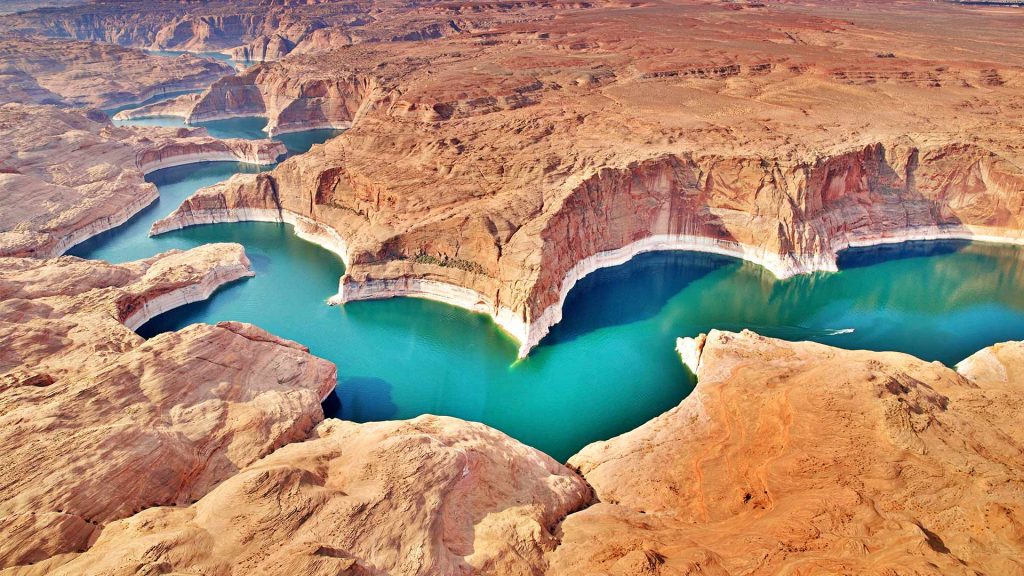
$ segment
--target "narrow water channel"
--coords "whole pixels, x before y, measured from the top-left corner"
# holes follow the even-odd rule
[[[327,414],[357,421],[406,418],[425,413],[444,414],[487,423],[563,461],[586,444],[627,431],[677,404],[695,385],[673,350],[675,337],[695,335],[713,328],[736,330],[750,328],[768,336],[821,342],[840,347],[901,351],[950,364],[993,342],[1024,338],[1024,269],[1019,248],[962,242],[915,243],[849,251],[842,256],[840,273],[807,275],[780,281],[756,265],[726,257],[686,252],[644,254],[621,266],[601,270],[583,279],[569,295],[563,320],[526,360],[516,362],[516,345],[486,317],[430,301],[409,299],[357,302],[333,309],[323,302],[334,293],[345,267],[336,255],[295,237],[287,224],[243,223],[194,227],[149,239],[149,224],[167,214],[195,190],[253,168],[227,162],[162,169],[149,177],[161,190],[161,200],[127,224],[76,247],[71,254],[120,262],[146,257],[173,248],[185,249],[210,242],[238,242],[244,245],[257,275],[222,289],[209,300],[166,313],[139,329],[146,337],[197,322],[246,321],[309,346],[312,352],[338,364],[339,382],[335,401],[326,402]],[[244,119],[218,123],[219,134],[252,138],[253,123]],[[297,150],[329,135],[313,133],[295,137]]]

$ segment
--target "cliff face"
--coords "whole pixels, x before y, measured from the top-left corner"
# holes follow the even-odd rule
[[[309,54],[357,43],[400,42],[430,40],[488,29],[498,22],[522,22],[542,21],[569,10],[587,9],[590,3],[555,2],[493,5],[384,0],[376,2],[301,1],[215,0],[200,3],[171,0],[156,0],[143,4],[125,0],[82,4],[57,10],[43,8],[0,18],[0,29],[12,34],[33,34],[56,38],[103,42],[143,48],[194,51],[224,51],[241,61],[272,61],[293,53]]]
[[[213,244],[185,252],[170,252],[142,261],[119,265],[69,258],[48,261],[0,258],[0,335],[5,343],[0,363],[0,569],[29,564],[42,573],[67,559],[61,555],[86,550],[111,522],[154,506],[187,504],[203,496],[224,479],[283,444],[304,438],[323,417],[319,402],[336,384],[335,366],[309,355],[305,348],[244,324],[197,325],[145,341],[123,324],[138,325],[158,312],[206,297],[218,286],[253,274],[240,245]]]
[[[697,389],[675,409],[620,437],[588,446],[568,462],[581,476],[483,425],[427,415],[410,421],[361,424],[331,420],[321,423],[305,442],[288,445],[245,467],[189,507],[156,506],[107,525],[87,551],[24,569],[23,574],[108,574],[129,566],[133,571],[189,569],[212,575],[252,573],[431,574],[777,574],[785,572],[883,574],[906,571],[922,574],[1018,573],[1023,570],[1022,435],[1016,423],[1021,405],[1023,343],[1005,343],[980,351],[953,370],[902,354],[853,351],[716,331],[696,339],[681,339],[679,349],[698,375]]]
[[[205,88],[224,75],[233,73],[233,69],[225,63],[189,55],[172,58],[152,56],[140,50],[83,42],[58,41],[41,38],[22,38],[10,36],[0,40],[0,60],[3,70],[0,75],[6,80],[0,84],[0,102],[37,103],[106,108],[145,100],[151,97],[170,92]]]
[[[619,10],[603,6],[528,23],[498,23],[483,36],[438,38],[427,42],[360,44],[261,66],[215,85],[192,109],[195,119],[237,114],[267,115],[275,130],[352,122],[347,133],[277,168],[271,175],[237,181],[218,218],[244,218],[243,209],[276,209],[311,220],[341,238],[349,268],[335,301],[402,295],[430,297],[488,313],[521,342],[523,355],[561,318],[561,302],[579,276],[651,249],[697,249],[737,255],[763,264],[778,275],[835,269],[836,252],[849,245],[911,238],[968,237],[1020,242],[1024,120],[1021,96],[1024,60],[984,49],[963,60],[936,46],[958,46],[967,40],[951,33],[936,41],[952,20],[965,27],[984,26],[991,37],[1018,47],[1021,38],[1001,15],[945,5],[912,12],[898,6],[866,5],[838,13],[828,4],[742,9],[666,2]],[[277,198],[271,207],[246,186],[274,188]],[[189,221],[187,204],[178,213],[182,225]]]
[[[7,145],[0,153],[0,192],[4,200],[4,209],[0,213],[0,256],[53,257],[92,236],[121,224],[158,197],[157,188],[143,179],[146,173],[165,167],[204,161],[230,161],[270,164],[287,151],[279,141],[221,140],[209,137],[204,129],[115,128],[102,113],[78,113],[47,106],[28,106],[12,103],[0,106],[0,137]]]
[[[262,116],[268,119],[267,131],[271,134],[315,128],[350,128],[362,103],[374,86],[371,80],[353,75],[337,77],[297,64],[277,64],[256,67],[236,77],[223,78],[212,86],[194,104],[186,117],[189,123],[236,116]]]
[[[750,334],[716,332],[680,344],[699,379],[696,390],[677,408],[618,438],[590,445],[570,460],[594,488],[600,503],[565,519],[561,546],[550,556],[552,574],[603,573],[642,574],[914,573],[925,574],[1020,573],[1022,521],[1020,469],[1024,436],[1013,422],[1022,382],[1018,367],[1024,358],[1024,344],[1007,343],[984,350],[962,363],[958,372],[901,354],[842,351],[813,343],[787,343]]]

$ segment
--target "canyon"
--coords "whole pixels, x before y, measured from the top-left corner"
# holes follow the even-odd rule
[[[12,102],[84,107],[109,108],[143,101],[158,95],[202,88],[234,70],[230,65],[210,59],[187,55],[171,58],[149,55],[142,50],[84,42],[57,41],[36,37],[3,36],[0,40],[0,103]]]
[[[118,264],[63,255],[70,247],[130,220],[159,196],[151,177],[157,170],[210,160],[276,166],[199,189],[149,229],[154,236],[196,225],[251,221],[291,223],[294,234],[336,253],[346,265],[331,304],[412,295],[487,314],[516,341],[524,359],[562,319],[562,305],[582,277],[649,251],[686,250],[735,256],[758,264],[777,277],[838,270],[838,252],[850,247],[946,237],[1024,245],[1024,14],[1007,7],[905,2],[473,2],[223,1],[134,3],[106,0],[0,16],[0,167],[0,576],[162,574],[551,574],[1024,574],[1024,434],[1017,422],[1024,405],[1024,342],[992,344],[951,367],[895,352],[875,352],[769,338],[748,330],[677,334],[676,353],[697,380],[694,390],[674,408],[624,434],[590,444],[562,463],[484,424],[442,416],[360,423],[325,417],[323,406],[345,368],[311,354],[307,346],[240,321],[190,325],[146,338],[134,332],[162,314],[200,303],[269,269],[269,258],[234,243],[207,244]],[[98,109],[140,103],[111,115],[119,122],[170,115],[189,123],[255,117],[266,119],[267,136],[319,128],[346,132],[291,158],[280,141],[214,138],[203,128],[118,125]],[[149,56],[140,49],[221,52],[257,64],[243,71],[197,55]],[[151,97],[194,88],[200,91],[144,104]]]
[[[660,3],[567,12],[552,20],[499,23],[488,31],[408,43],[364,43],[306,55],[299,54],[220,80],[202,95],[174,105],[190,121],[243,116],[265,116],[271,133],[307,126],[351,126],[345,134],[264,174],[239,178],[199,194],[154,230],[255,217],[313,221],[348,265],[334,302],[397,296],[427,297],[488,314],[519,342],[524,357],[561,318],[565,296],[578,279],[594,269],[655,249],[703,250],[743,257],[781,276],[836,268],[836,252],[848,247],[912,239],[965,238],[1021,244],[1022,114],[1020,52],[977,43],[966,31],[982,26],[997,45],[1020,47],[1019,18],[995,19],[982,8],[894,6],[882,20],[873,2],[841,10],[818,4],[783,3],[771,6]],[[873,50],[880,36],[895,56]],[[960,28],[943,26],[949,17],[959,18]]]
[[[984,349],[962,362],[956,371],[902,354],[839,350],[818,344],[784,342],[753,334],[716,332],[679,342],[682,355],[696,371],[698,388],[676,408],[625,435],[588,446],[564,466],[490,428],[449,418],[425,416],[410,421],[357,424],[329,419],[318,424],[304,441],[285,446],[258,460],[236,461],[239,471],[189,505],[155,505],[121,519],[104,517],[87,551],[72,550],[43,562],[7,570],[12,574],[108,574],[194,570],[211,575],[252,573],[411,574],[442,573],[547,574],[773,574],[790,572],[915,573],[930,574],[1021,573],[1021,434],[1017,425],[1024,346],[1011,342]],[[81,533],[40,514],[5,522],[16,530],[44,526],[81,538]],[[144,345],[153,348],[186,335],[165,335]],[[318,409],[314,394],[305,394],[309,411]],[[264,335],[250,340],[281,347]]]
[[[0,151],[0,191],[6,203],[0,219],[0,256],[54,257],[82,241],[122,223],[151,203],[158,195],[156,187],[145,181],[145,175],[159,169],[188,163],[208,161],[230,161],[264,165],[271,164],[287,151],[282,143],[269,140],[222,140],[210,137],[203,128],[187,129],[115,127],[101,111],[80,112],[47,106],[9,103],[0,105],[0,138],[6,143]],[[59,158],[66,164],[54,166],[54,158]]]

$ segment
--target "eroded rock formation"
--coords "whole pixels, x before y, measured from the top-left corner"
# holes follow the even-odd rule
[[[650,249],[699,249],[736,255],[761,263],[779,275],[836,268],[836,252],[846,246],[914,238],[968,237],[1021,243],[1024,184],[1024,73],[1017,17],[943,4],[921,7],[868,3],[840,10],[826,3],[761,6],[659,2],[625,8],[603,5],[548,20],[497,23],[488,31],[420,42],[361,44],[265,64],[217,83],[196,101],[190,116],[197,119],[242,115],[267,115],[273,130],[352,123],[347,133],[267,174],[237,179],[228,187],[205,191],[161,227],[276,213],[279,219],[305,217],[338,238],[349,266],[336,301],[404,295],[431,297],[490,314],[521,342],[523,355],[561,318],[561,302],[577,279],[590,271]],[[1021,50],[986,49],[955,33],[951,21],[964,28],[983,27],[995,44]],[[204,214],[187,214],[201,204]]]
[[[253,274],[241,245],[214,244],[184,252],[174,251],[133,263],[114,265],[68,257],[52,260],[0,258],[0,417],[0,569],[33,564],[30,570],[43,574],[92,545],[108,523],[157,505],[188,505],[241,469],[284,444],[304,438],[323,417],[319,402],[337,383],[334,364],[311,356],[305,348],[244,324],[195,325],[145,341],[129,329],[166,310],[205,298],[218,286]]]
[[[563,522],[561,546],[550,556],[552,574],[774,574],[785,573],[928,574],[1023,573],[1022,559],[1024,435],[1015,423],[1021,404],[1023,343],[998,344],[964,360],[956,371],[902,354],[840,350],[813,343],[790,343],[747,333],[712,332],[705,338],[681,340],[681,349],[697,373],[698,387],[679,407],[618,438],[590,445],[568,461],[591,483],[600,502]]]
[[[612,574],[616,575],[833,573],[1016,574],[1023,572],[1024,438],[1017,423],[1024,383],[1024,343],[1004,343],[980,351],[953,370],[902,354],[839,350],[814,343],[789,343],[752,334],[715,332],[681,342],[681,353],[697,369],[697,390],[673,410],[620,437],[590,445],[568,461],[583,477],[486,426],[430,416],[403,422],[360,424],[331,420],[320,423],[307,441],[289,445],[251,464],[188,507],[157,506],[108,525],[85,553],[45,565],[49,573],[82,575],[162,570],[195,570],[207,575],[316,573],[345,574]],[[52,520],[33,516],[36,525]]]
[[[154,96],[186,90],[204,89],[223,76],[233,73],[233,68],[225,63],[189,55],[172,58],[149,55],[140,50],[89,42],[58,41],[37,37],[4,36],[0,41],[0,103],[12,102],[107,108],[143,101]]]
[[[425,415],[411,421],[358,424],[335,420],[324,421],[308,441],[287,446],[246,468],[189,508],[156,508],[109,526],[90,551],[63,567],[57,574],[108,574],[131,565],[141,570],[189,566],[208,576],[249,573],[282,574],[539,574],[544,568],[544,554],[557,546],[556,528],[562,517],[590,501],[590,489],[575,474],[542,454],[484,425]]]
[[[591,3],[566,1],[490,4],[382,0],[377,2],[317,1],[212,0],[200,3],[183,3],[176,0],[154,0],[143,5],[130,1],[97,2],[55,10],[44,8],[6,17],[0,20],[0,29],[13,34],[30,34],[111,43],[144,48],[192,51],[218,51],[230,54],[237,61],[270,61],[295,53],[308,54],[351,44],[432,40],[487,29],[500,22],[542,21],[568,11],[589,9]]]
[[[61,254],[73,245],[124,222],[158,197],[157,188],[144,180],[144,175],[160,168],[201,161],[234,161],[269,165],[287,151],[282,143],[270,140],[222,140],[209,137],[204,129],[122,128],[113,126],[104,114],[96,112],[82,113],[52,107],[8,103],[0,106],[0,193],[4,208],[0,213],[0,256],[52,257]]]

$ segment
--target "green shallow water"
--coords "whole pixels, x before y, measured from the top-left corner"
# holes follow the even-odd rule
[[[150,175],[161,191],[161,202],[120,228],[73,248],[72,254],[118,262],[150,256],[165,250],[225,241],[243,243],[257,275],[219,290],[211,299],[161,315],[139,329],[145,337],[198,322],[242,320],[308,345],[313,353],[336,362],[340,373],[336,398],[325,403],[327,414],[357,421],[406,418],[425,413],[444,414],[487,423],[563,461],[588,443],[625,432],[677,404],[692,390],[693,381],[673,350],[675,338],[718,329],[750,328],[767,335],[796,340],[813,340],[841,347],[902,351],[951,364],[993,342],[1024,338],[1024,298],[1020,249],[962,242],[920,243],[850,251],[843,255],[840,273],[807,275],[780,281],[759,267],[732,258],[688,252],[644,254],[621,266],[601,270],[583,279],[567,298],[563,320],[526,361],[515,362],[516,345],[486,317],[434,302],[412,299],[355,302],[334,309],[323,302],[336,291],[344,266],[338,257],[293,235],[289,226],[269,223],[243,223],[196,227],[153,238],[145,237],[150,223],[168,213],[197,188],[230,177],[241,165],[219,163],[166,169]]]

